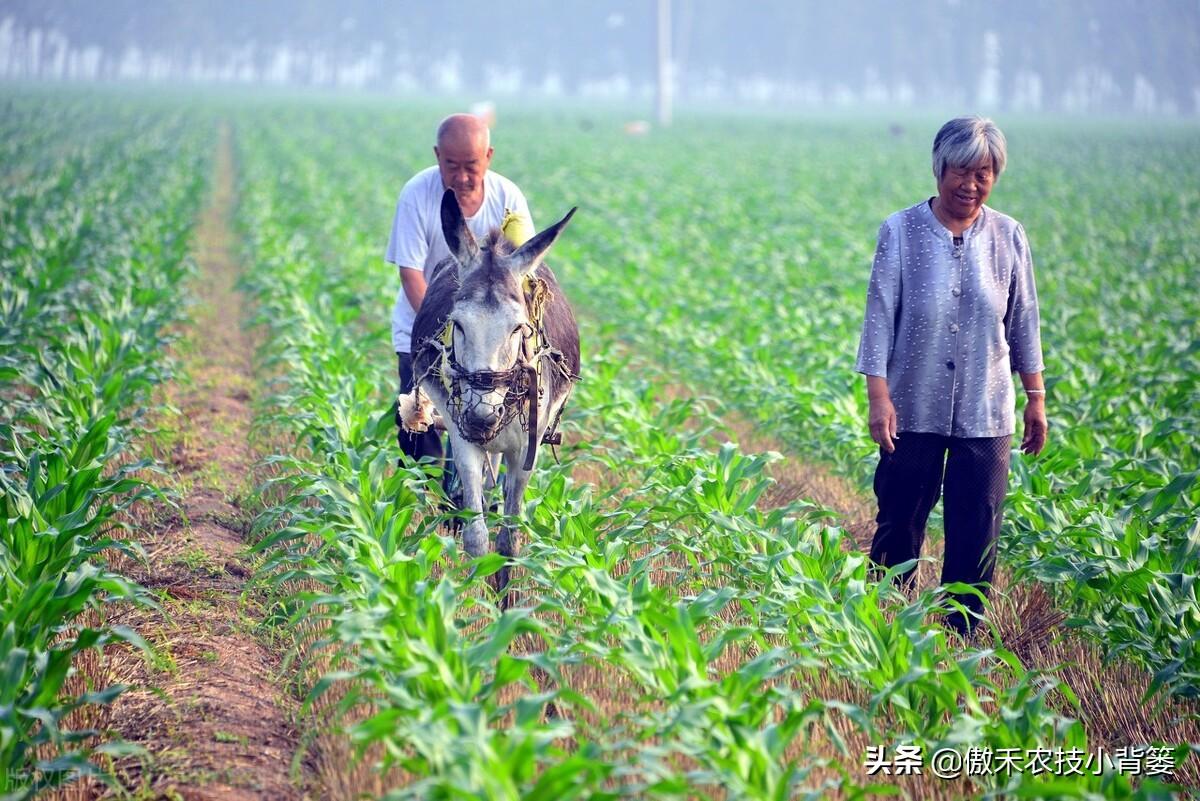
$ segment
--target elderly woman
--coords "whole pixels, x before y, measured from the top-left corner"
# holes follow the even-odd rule
[[[990,119],[961,116],[945,124],[936,135],[931,156],[938,195],[889,216],[879,230],[856,369],[867,377],[870,434],[881,450],[873,485],[878,501],[877,527],[869,557],[877,564],[887,568],[920,557],[929,512],[941,494],[944,504],[945,544],[941,583],[961,582],[977,585],[985,594],[993,572],[1015,424],[1013,372],[1018,372],[1026,396],[1022,451],[1034,455],[1042,450],[1047,434],[1037,298],[1029,244],[1021,223],[984,205],[1006,164],[1006,138]],[[951,611],[945,624],[967,635],[983,613],[979,597],[961,593],[954,598],[970,612]],[[903,585],[912,582],[913,569],[900,576]]]

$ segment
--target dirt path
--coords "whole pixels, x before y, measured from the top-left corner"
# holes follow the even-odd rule
[[[198,301],[177,351],[185,377],[165,387],[166,400],[179,410],[159,421],[158,449],[171,474],[165,483],[180,494],[180,510],[164,519],[149,522],[138,534],[148,554],[147,564],[129,569],[132,578],[157,594],[163,613],[132,611],[111,616],[112,622],[134,626],[159,652],[150,663],[130,653],[115,659],[111,669],[116,679],[136,688],[121,696],[111,710],[112,725],[123,738],[144,747],[149,755],[117,764],[117,773],[135,797],[194,799],[303,799],[289,773],[298,738],[293,726],[295,704],[283,687],[278,654],[264,644],[258,624],[262,616],[252,597],[243,598],[244,582],[251,572],[243,540],[255,512],[245,506],[252,487],[252,469],[257,457],[249,444],[253,344],[242,326],[245,299],[234,289],[238,274],[231,223],[235,188],[231,133],[221,128],[212,197],[197,227],[193,252],[199,267],[192,289]]]

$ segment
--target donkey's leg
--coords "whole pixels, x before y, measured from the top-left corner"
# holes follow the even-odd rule
[[[472,558],[482,555],[487,551],[488,537],[486,522],[483,516],[482,473],[485,454],[480,448],[455,436],[453,442],[455,464],[462,484],[463,510],[468,513],[469,518],[463,528],[464,549]]]
[[[498,452],[486,452],[485,456],[483,476],[483,492],[485,497],[487,510],[490,515],[499,511],[499,502],[494,499],[493,489],[500,480],[500,465],[502,454]]]
[[[504,514],[505,518],[497,538],[497,551],[509,560],[520,552],[519,533],[519,526],[522,510],[523,498],[532,473],[522,469],[524,458],[523,452],[505,454],[504,505]],[[503,590],[509,582],[511,567],[507,562],[497,574],[497,590]]]

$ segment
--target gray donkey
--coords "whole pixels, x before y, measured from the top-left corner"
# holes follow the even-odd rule
[[[463,510],[472,513],[463,530],[465,551],[472,556],[482,555],[488,548],[488,529],[483,515],[484,473],[488,472],[488,486],[494,485],[499,457],[503,456],[505,468],[503,492],[505,521],[497,539],[497,552],[511,559],[519,550],[516,527],[540,442],[557,443],[555,429],[579,372],[579,335],[576,320],[550,268],[543,263],[544,256],[575,212],[574,207],[564,218],[516,248],[496,229],[478,244],[466,224],[452,190],[446,190],[441,203],[442,228],[451,256],[434,267],[412,330],[413,366],[418,392],[427,395],[445,422],[463,491]],[[500,591],[509,583],[509,564],[495,574],[494,585]]]

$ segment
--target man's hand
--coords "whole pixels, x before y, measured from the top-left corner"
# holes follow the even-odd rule
[[[886,379],[876,376],[868,376],[869,426],[872,439],[886,452],[890,453],[895,451],[894,440],[898,438],[896,413],[887,386]]]
[[[1045,395],[1029,395],[1027,401],[1024,412],[1024,432],[1021,447],[1022,452],[1028,454],[1037,454],[1042,451],[1046,443],[1048,431],[1048,425],[1045,408]]]

